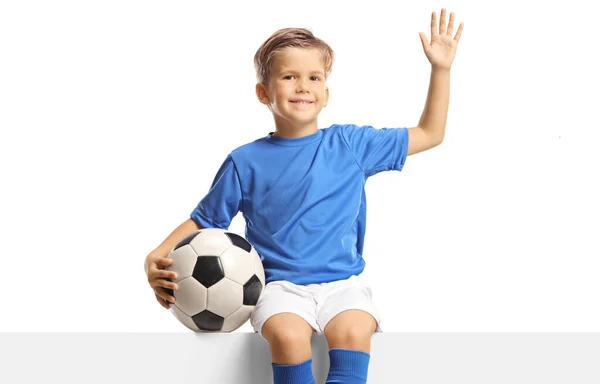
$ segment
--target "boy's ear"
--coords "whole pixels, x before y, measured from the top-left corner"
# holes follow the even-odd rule
[[[330,88],[326,87],[325,92],[325,101],[323,107],[326,107],[328,103],[329,95],[329,89]]]
[[[255,90],[257,97],[261,103],[268,105],[269,104],[269,100],[267,90],[265,85],[261,83],[257,83],[255,89]]]

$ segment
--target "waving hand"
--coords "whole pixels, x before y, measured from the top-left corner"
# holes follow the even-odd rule
[[[464,23],[461,22],[454,37],[452,36],[454,31],[454,13],[450,12],[449,22],[446,27],[446,9],[442,7],[439,28],[437,28],[437,20],[435,11],[432,13],[431,22],[431,42],[429,42],[426,36],[423,32],[419,33],[425,54],[434,68],[450,69],[455,56],[458,43],[463,29]]]

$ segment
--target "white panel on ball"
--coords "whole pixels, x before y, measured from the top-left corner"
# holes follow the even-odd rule
[[[174,305],[178,307],[189,316],[193,316],[206,309],[207,303],[207,288],[191,276],[179,282],[178,287],[179,289],[174,292],[175,301]]]
[[[221,255],[221,260],[226,277],[243,285],[253,276],[255,270],[254,261],[250,254],[243,249],[235,246],[232,246]]]
[[[198,256],[219,256],[228,248],[232,245],[232,244],[228,237],[217,235],[225,232],[221,229],[215,228],[206,228],[200,230],[200,232],[190,243]]]
[[[175,271],[177,274],[177,278],[173,281],[177,282],[181,280],[191,276],[195,266],[197,259],[197,255],[193,248],[188,244],[177,249],[171,252],[169,256],[173,261],[172,265],[166,268],[166,269],[170,271]]]
[[[210,287],[208,290],[207,309],[215,314],[224,318],[230,315],[243,305],[243,286],[227,278],[223,278],[218,282]]]
[[[254,308],[254,306],[243,305],[232,314],[226,318],[225,318],[222,330],[224,332],[231,332],[242,326],[249,319]]]
[[[200,329],[196,326],[191,317],[190,317],[174,305],[170,305],[170,309],[173,315],[185,326],[191,330],[195,332],[200,332]]]

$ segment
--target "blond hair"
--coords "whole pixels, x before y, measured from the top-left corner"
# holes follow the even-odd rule
[[[331,47],[322,40],[314,36],[310,30],[303,28],[284,28],[273,33],[260,47],[257,51],[254,57],[254,63],[256,71],[257,79],[259,83],[267,84],[270,77],[270,72],[275,61],[277,53],[286,48],[291,47],[309,49],[318,49],[321,53],[323,59],[325,70],[325,77],[327,78],[331,72],[334,59],[334,53]]]

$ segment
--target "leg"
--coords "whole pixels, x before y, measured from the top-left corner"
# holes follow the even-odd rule
[[[377,322],[370,314],[361,310],[347,310],[334,317],[327,325],[324,332],[329,346],[330,368],[327,379],[326,384],[365,384],[367,379],[368,369],[370,358],[370,340],[377,327]]]
[[[329,347],[330,368],[326,383],[361,384],[366,383],[370,358],[371,339],[374,332],[379,331],[379,316],[372,300],[371,289],[363,278],[355,276],[347,280],[334,282],[327,285],[322,293],[318,313],[318,321],[325,334]]]
[[[370,353],[371,338],[377,327],[377,323],[371,314],[361,310],[347,310],[335,316],[326,326],[324,332],[326,338],[330,349],[337,348],[359,351]]]
[[[303,319],[299,316],[291,313],[282,313],[270,317],[265,323],[262,329],[262,334],[269,344],[271,352],[274,384],[315,384],[312,370],[311,347],[311,337],[314,329]]]
[[[311,358],[311,340],[313,329],[303,318],[295,314],[289,313],[282,313],[270,317],[265,323],[262,329],[262,334],[269,344],[273,363],[278,364],[298,364]]]
[[[275,384],[314,384],[314,379],[312,371],[311,346],[311,339],[313,330],[318,328],[315,317],[315,304],[311,293],[304,287],[295,285],[288,282],[278,281],[267,284],[251,316],[251,323],[254,328],[269,343],[272,359],[273,376]]]

